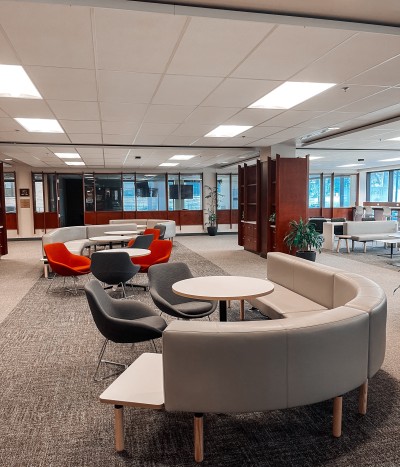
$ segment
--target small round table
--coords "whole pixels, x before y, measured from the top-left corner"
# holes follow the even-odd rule
[[[105,231],[104,234],[109,235],[119,235],[124,236],[137,234],[140,233],[136,230],[115,230],[113,231]]]
[[[137,257],[146,256],[151,254],[151,251],[147,249],[135,248],[116,248],[112,249],[106,250],[101,250],[97,253],[102,253],[111,254],[117,252],[123,252],[127,253],[130,257]]]
[[[136,237],[136,235],[123,235],[125,236],[117,235],[105,235],[103,236],[98,236],[90,237],[89,240],[98,243],[108,243],[111,250],[112,248],[112,244],[115,243],[119,243],[123,244],[124,242]]]
[[[220,321],[227,321],[227,300],[244,300],[249,298],[253,298],[269,294],[274,290],[274,285],[270,281],[257,278],[238,276],[207,276],[205,277],[197,277],[183,280],[173,284],[172,289],[176,294],[190,298],[212,300],[219,300]]]

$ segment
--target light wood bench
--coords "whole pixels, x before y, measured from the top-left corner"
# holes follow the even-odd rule
[[[136,359],[100,396],[100,402],[114,405],[115,421],[115,446],[118,453],[124,450],[124,431],[123,410],[124,406],[131,407],[137,407],[160,410],[164,408],[163,370],[161,354],[145,353]]]

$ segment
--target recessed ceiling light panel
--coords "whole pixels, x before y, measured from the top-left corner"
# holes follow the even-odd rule
[[[27,118],[15,118],[15,120],[29,132],[52,133],[64,133],[64,132],[57,120],[53,119],[28,118]]]
[[[355,167],[359,166],[363,166],[366,164],[360,163],[351,163],[353,164],[348,164],[337,166],[338,168]]]
[[[65,164],[71,166],[82,166],[86,164],[82,161],[65,161]]]
[[[335,86],[335,83],[324,83],[302,82],[285,82],[269,93],[249,106],[249,108],[281,109],[289,109],[317,95],[334,86]]]
[[[204,136],[207,137],[233,137],[253,127],[251,126],[235,125],[221,125],[216,128]]]
[[[400,159],[400,157],[396,157],[398,158],[391,158],[387,159],[379,160],[379,162],[384,162],[399,161]]]
[[[321,159],[324,157],[322,156],[309,156],[309,160],[314,160]]]
[[[42,97],[21,65],[0,65],[0,97],[24,98],[29,99],[42,99]]]
[[[167,162],[159,164],[159,166],[169,167],[173,167],[179,165],[179,163],[172,163],[172,162],[170,163]]]
[[[397,137],[393,138],[387,139],[387,141],[400,141],[400,137]]]
[[[195,155],[175,155],[171,157],[170,156],[170,160],[187,160],[191,159],[195,157]]]
[[[62,159],[80,159],[80,155],[77,153],[54,153],[56,156]]]

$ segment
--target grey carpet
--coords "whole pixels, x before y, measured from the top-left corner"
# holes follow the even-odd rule
[[[98,396],[112,380],[96,383],[91,379],[102,340],[93,322],[83,292],[75,296],[64,293],[56,286],[53,293],[45,294],[49,282],[42,277],[0,326],[1,384],[0,465],[13,467],[62,466],[194,466],[193,451],[192,415],[126,408],[125,428],[126,453],[120,455],[114,452],[113,407],[99,403]],[[343,436],[338,440],[331,436],[332,401],[294,409],[262,413],[231,415],[207,415],[205,421],[205,466],[394,466],[400,464],[399,442],[400,438],[399,382],[381,370],[370,383],[369,406],[367,415],[363,417],[357,414],[357,391],[347,394],[344,399]],[[176,242],[171,260],[187,261],[195,275],[219,275],[225,272],[220,268]],[[118,361],[131,362],[144,351],[152,351],[150,344],[144,343],[133,348],[129,345],[111,344],[106,355]],[[147,293],[135,288],[132,296],[151,304]],[[238,319],[238,303],[233,301],[233,308],[228,314],[230,319]],[[256,312],[247,312],[247,319],[264,319]]]

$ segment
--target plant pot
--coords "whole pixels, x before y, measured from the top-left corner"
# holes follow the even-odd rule
[[[207,226],[208,235],[211,236],[215,236],[217,233],[217,226],[209,226],[208,228]]]
[[[297,256],[310,261],[314,261],[315,263],[316,257],[316,251],[304,251],[300,250],[296,252],[296,256]]]

